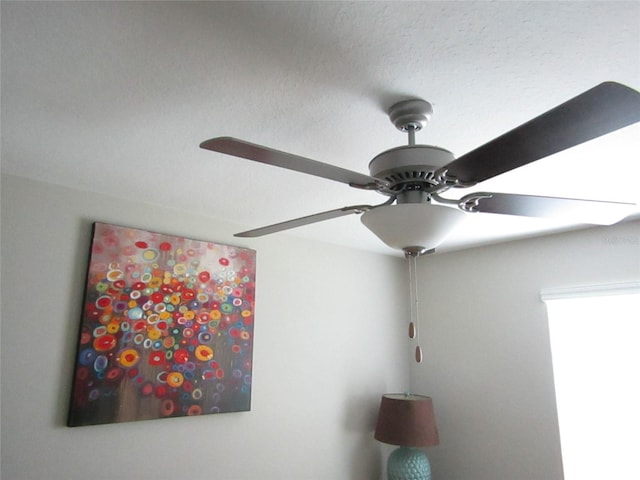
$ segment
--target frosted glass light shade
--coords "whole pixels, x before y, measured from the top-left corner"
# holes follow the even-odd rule
[[[427,249],[438,247],[465,217],[464,212],[450,207],[420,203],[407,203],[380,207],[365,212],[361,217],[362,223],[385,243],[392,248],[400,250],[411,247],[421,247]]]

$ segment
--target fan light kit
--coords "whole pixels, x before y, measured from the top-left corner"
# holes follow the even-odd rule
[[[635,204],[490,192],[474,192],[454,200],[440,196],[446,191],[471,187],[481,182],[640,121],[640,93],[619,83],[604,82],[456,159],[450,151],[434,146],[415,144],[415,133],[425,127],[433,112],[431,104],[421,99],[406,100],[395,104],[389,110],[389,118],[397,128],[408,135],[408,145],[393,148],[379,154],[370,162],[368,175],[230,137],[220,137],[201,142],[201,148],[341,182],[355,188],[377,191],[389,199],[378,205],[354,205],[327,211],[236,234],[241,237],[256,237],[351,214],[362,214],[361,222],[391,248],[402,250],[411,262],[412,292],[415,286],[415,257],[434,251],[465,217],[465,213],[477,212],[562,219],[575,223],[609,225],[620,221],[633,211]],[[423,358],[421,350],[416,347],[416,360]],[[413,317],[409,335],[416,333]]]

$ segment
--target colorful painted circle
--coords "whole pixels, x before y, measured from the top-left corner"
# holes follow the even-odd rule
[[[189,354],[188,350],[184,349],[179,349],[174,352],[173,357],[176,363],[183,364],[187,362],[189,358]]]
[[[165,356],[163,352],[161,351],[154,351],[149,357],[148,363],[151,365],[155,365],[155,366],[163,364],[165,360]]]
[[[136,307],[129,309],[127,316],[132,320],[138,320],[142,318],[144,314],[143,310],[139,307]]]
[[[106,334],[94,339],[93,346],[96,351],[102,352],[111,350],[116,347],[117,343],[117,339],[114,335]]]
[[[81,365],[83,365],[87,366],[93,364],[97,355],[96,352],[92,349],[88,348],[83,350],[79,353],[78,360]]]
[[[160,414],[165,417],[168,416],[172,415],[174,413],[175,407],[174,402],[170,399],[166,399],[164,400],[163,400],[160,406]]]
[[[196,404],[189,406],[187,413],[190,416],[194,416],[201,415],[202,413],[202,407],[199,405],[194,405]]]
[[[149,262],[153,261],[157,259],[159,255],[158,251],[154,249],[147,249],[142,253],[142,257],[145,261]]]
[[[127,367],[131,367],[136,364],[139,360],[140,356],[137,350],[133,349],[125,349],[119,353],[117,359],[122,366]]]
[[[167,376],[167,377],[166,381],[168,385],[175,388],[179,387],[183,384],[184,380],[184,376],[179,372],[170,372]]]

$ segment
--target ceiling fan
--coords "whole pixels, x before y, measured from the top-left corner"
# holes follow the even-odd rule
[[[442,242],[464,216],[464,212],[478,212],[536,217],[565,218],[574,222],[607,225],[619,221],[631,212],[634,204],[489,192],[473,192],[455,200],[444,198],[441,194],[451,189],[469,188],[480,182],[640,121],[640,93],[619,83],[604,82],[458,158],[447,150],[433,146],[415,144],[415,133],[424,127],[432,114],[432,105],[421,99],[406,100],[393,105],[388,112],[393,125],[408,135],[408,145],[393,148],[379,154],[370,162],[368,175],[230,137],[219,137],[201,142],[201,148],[292,170],[344,183],[355,188],[377,191],[389,198],[379,205],[354,205],[323,212],[239,233],[238,237],[256,237],[351,214],[362,214],[362,222],[388,245],[404,251],[406,256],[417,256],[431,251]]]

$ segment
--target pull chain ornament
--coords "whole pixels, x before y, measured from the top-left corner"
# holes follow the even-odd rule
[[[410,321],[408,331],[408,337],[416,343],[414,356],[417,363],[421,363],[423,359],[423,354],[422,349],[419,343],[419,332],[418,323],[419,309],[418,290],[417,267],[417,257],[424,254],[433,253],[434,249],[429,250],[418,247],[404,248],[405,257],[409,265],[409,288],[410,292],[409,296],[410,306]]]
[[[417,256],[408,256],[409,267],[410,313],[409,338],[415,341],[415,360],[417,363],[421,363],[423,357],[421,348],[419,344],[418,317],[418,307],[417,282]]]

